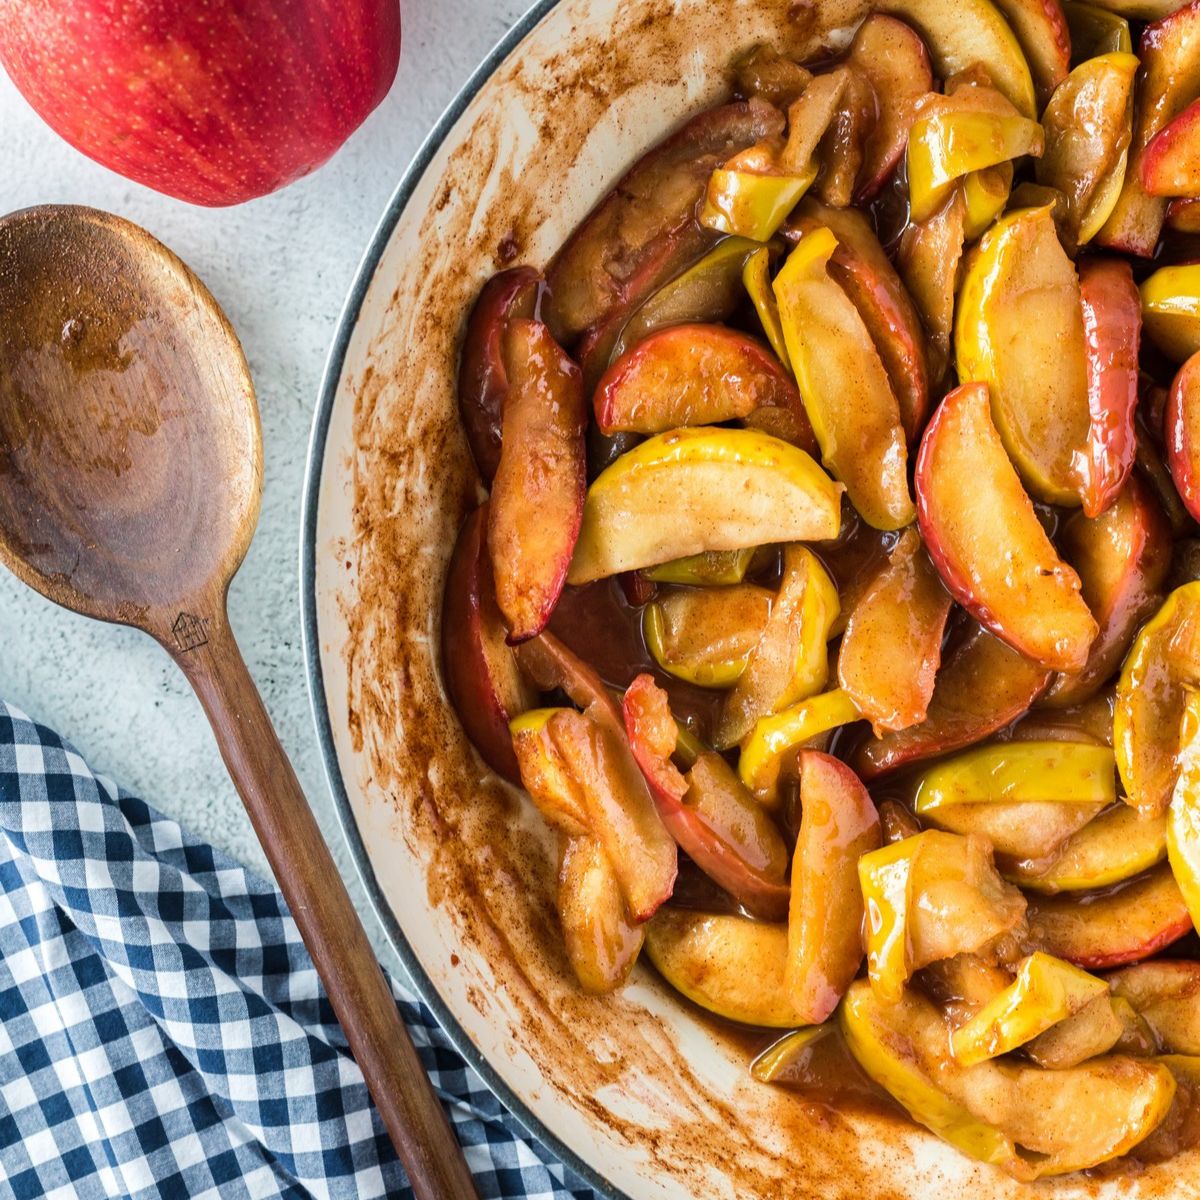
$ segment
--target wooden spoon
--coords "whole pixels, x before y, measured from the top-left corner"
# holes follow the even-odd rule
[[[180,665],[207,712],[223,756],[418,1198],[458,1200],[477,1196],[464,1159],[408,1035],[368,939],[231,633],[225,608],[228,585],[249,546],[259,513],[262,470],[261,433],[253,386],[238,339],[213,297],[184,263],[140,227],[88,208],[47,206],[0,218],[0,560],[32,587],[62,606],[99,619],[134,626],[153,636]]]

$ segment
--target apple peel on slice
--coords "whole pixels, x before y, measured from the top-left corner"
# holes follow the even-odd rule
[[[1165,419],[1166,456],[1172,479],[1186,508],[1193,518],[1200,520],[1200,351],[1189,358],[1178,371],[1170,389]]]
[[[567,582],[577,584],[710,551],[733,550],[779,542],[820,540],[836,537],[841,525],[840,488],[805,451],[759,431],[718,428],[678,429],[652,438],[623,455],[596,479],[587,493],[580,533]]]
[[[982,623],[1026,657],[1049,669],[1076,670],[1083,666],[1098,627],[1081,596],[1079,576],[1059,558],[1044,531],[1005,451],[990,415],[987,386],[968,383],[945,397],[924,435],[916,469],[919,526],[930,555],[950,593]]]

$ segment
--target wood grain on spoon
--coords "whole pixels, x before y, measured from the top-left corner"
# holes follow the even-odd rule
[[[139,227],[87,208],[48,206],[0,218],[0,561],[50,600],[91,617],[138,627],[159,641],[179,664],[204,706],[226,762],[410,1180],[420,1200],[468,1200],[477,1195],[464,1159],[421,1064],[349,896],[236,645],[226,614],[226,590],[250,543],[259,511],[262,469],[261,435],[253,388],[237,337],[210,293],[179,259]]]

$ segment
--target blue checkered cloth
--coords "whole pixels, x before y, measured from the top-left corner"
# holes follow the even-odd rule
[[[0,1198],[64,1200],[103,1198],[355,1198],[412,1196],[282,897],[273,886],[189,835],[177,823],[93,773],[68,743],[0,701]],[[533,1141],[454,1051],[428,1010],[393,981],[394,994],[465,1150],[482,1197],[536,1200],[595,1200],[595,1195]]]

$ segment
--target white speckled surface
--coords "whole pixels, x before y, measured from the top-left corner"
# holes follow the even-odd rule
[[[265,485],[259,533],[231,592],[230,617],[252,672],[385,964],[400,969],[370,913],[333,813],[315,743],[301,655],[297,571],[300,503],[310,421],[328,345],[358,261],[390,194],[423,137],[476,65],[526,6],[523,0],[403,0],[404,40],[399,77],[388,98],[334,159],[314,175],[271,197],[225,211],[194,208],[123,180],[70,149],[39,120],[0,70],[0,213],[46,202],[84,203],[112,211],[142,224],[176,251],[207,282],[240,333],[256,381],[264,431]],[[73,741],[93,765],[244,862],[265,871],[265,860],[226,773],[199,705],[164,652],[138,632],[100,625],[53,607],[0,568],[0,695]]]

